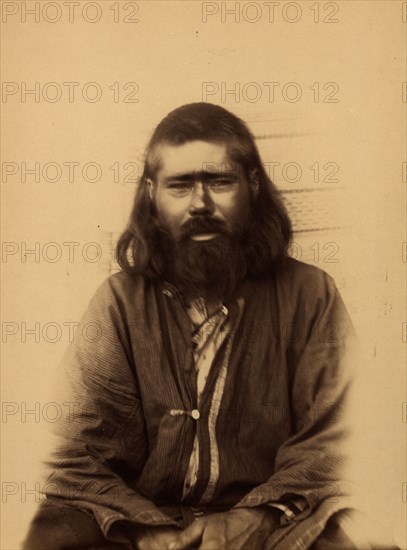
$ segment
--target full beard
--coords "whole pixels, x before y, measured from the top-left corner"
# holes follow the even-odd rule
[[[216,229],[217,234],[213,239],[202,241],[197,241],[192,238],[194,232],[193,227],[176,240],[166,231],[161,229],[158,236],[158,246],[162,260],[162,265],[165,278],[170,282],[175,285],[184,297],[189,300],[201,296],[208,300],[225,301],[232,296],[238,284],[245,278],[247,271],[247,262],[243,244],[244,237],[230,234],[223,229],[213,226],[209,229]]]

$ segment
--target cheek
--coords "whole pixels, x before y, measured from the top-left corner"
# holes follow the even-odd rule
[[[245,222],[248,216],[249,206],[249,196],[245,193],[236,193],[228,195],[218,195],[216,201],[216,205],[219,212],[232,226],[235,226]]]
[[[155,199],[156,208],[159,221],[174,235],[179,229],[183,221],[186,206],[184,205],[182,200],[175,200],[157,192]]]

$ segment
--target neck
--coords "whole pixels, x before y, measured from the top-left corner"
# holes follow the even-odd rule
[[[194,302],[196,307],[202,307],[203,311],[202,313],[207,317],[209,317],[215,313],[222,305],[222,298],[209,294],[205,288],[200,291],[198,291],[192,295],[184,295],[184,301],[186,305],[191,304],[189,303]]]

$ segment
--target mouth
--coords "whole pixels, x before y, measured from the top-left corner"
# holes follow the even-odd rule
[[[211,240],[217,237],[218,233],[214,232],[210,232],[206,233],[202,233],[194,234],[191,236],[191,239],[198,242]]]

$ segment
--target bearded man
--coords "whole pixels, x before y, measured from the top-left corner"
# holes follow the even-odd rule
[[[69,391],[63,401],[78,403],[74,413],[57,428],[62,441],[50,463],[51,473],[45,488],[46,498],[33,521],[25,543],[27,549],[121,548],[158,549],[221,549],[366,548],[350,537],[349,488],[343,472],[346,428],[343,415],[352,373],[353,328],[333,279],[323,271],[289,258],[287,253],[292,233],[290,221],[278,192],[265,171],[252,135],[242,120],[219,106],[198,102],[175,109],[156,128],[147,149],[145,165],[128,226],[117,244],[118,259],[122,271],[109,277],[96,292],[81,323],[98,327],[98,338],[86,341],[78,335],[64,359]]]

